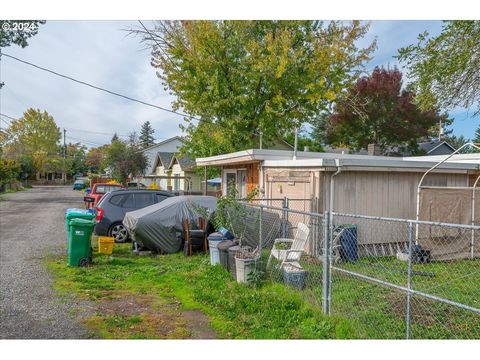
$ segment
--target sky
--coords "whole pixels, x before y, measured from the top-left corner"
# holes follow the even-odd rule
[[[113,21],[49,21],[40,27],[38,34],[30,39],[27,47],[10,46],[1,50],[5,53],[86,82],[135,98],[170,109],[174,97],[166,91],[156,75],[156,71],[150,64],[150,52],[137,38],[130,36],[126,30],[139,25],[136,21]],[[79,142],[90,147],[109,143],[114,131],[123,137],[134,131],[139,132],[143,122],[150,121],[155,131],[154,137],[159,141],[182,133],[178,125],[184,121],[182,117],[105,93],[93,89],[39,70],[3,56],[1,60],[1,79],[5,84],[1,91],[1,113],[17,119],[29,107],[48,111],[54,118],[60,128],[67,130],[67,142]],[[426,30],[434,36],[440,33],[442,24],[438,21],[373,21],[366,36],[359,41],[359,45],[366,46],[377,38],[377,49],[367,67],[367,71],[381,65],[392,67],[399,64],[395,58],[398,48],[414,43],[418,34]],[[449,114],[455,119],[452,129],[454,134],[471,138],[480,123],[480,117],[473,118],[472,113],[462,109],[456,109]],[[147,27],[152,22],[146,21]]]

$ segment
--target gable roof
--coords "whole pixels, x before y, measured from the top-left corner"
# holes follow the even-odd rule
[[[158,152],[153,165],[153,169],[159,166],[163,166],[166,169],[171,169],[174,164],[176,160],[180,166],[180,168],[184,171],[192,170],[196,165],[196,162],[187,156],[181,156],[172,152]]]
[[[179,136],[174,136],[174,137],[166,139],[160,142],[150,146],[142,150],[144,151],[153,149],[156,147],[167,144],[168,143],[177,140],[183,142],[183,138]]]
[[[172,158],[173,160],[175,153],[171,152],[158,152],[157,155],[156,160],[154,164],[154,169],[158,166],[162,166],[168,170],[171,166]]]
[[[420,149],[424,150],[428,155],[436,149],[444,145],[445,146],[451,149],[451,152],[454,152],[456,149],[447,142],[445,141],[440,141],[442,142],[437,141],[434,141],[430,142],[420,143],[418,144],[420,148]]]
[[[195,168],[196,164],[196,162],[188,157],[187,155],[180,157],[176,156],[176,158],[182,170],[185,171],[191,170]]]

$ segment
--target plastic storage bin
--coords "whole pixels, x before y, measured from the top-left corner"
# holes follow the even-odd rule
[[[109,255],[112,254],[113,249],[115,241],[114,242],[114,237],[109,237],[99,236],[97,240],[98,240],[98,253],[101,253]]]
[[[298,289],[303,289],[305,286],[305,282],[306,272],[301,266],[288,264],[284,264],[283,269],[283,279],[285,284],[291,287]]]

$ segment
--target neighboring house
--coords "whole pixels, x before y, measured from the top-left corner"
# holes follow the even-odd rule
[[[156,159],[159,152],[167,152],[176,153],[180,148],[183,144],[182,138],[178,136],[170,138],[149,147],[143,150],[143,151],[147,158],[148,164],[145,174],[148,175],[152,174],[155,170],[154,163]]]
[[[158,152],[152,167],[154,170],[153,174],[147,175],[144,177],[150,181],[150,183],[154,182],[162,189],[172,191],[198,192],[202,191],[202,177],[195,172],[196,166],[195,161],[191,160],[188,156],[181,156],[178,154],[171,152]]]
[[[156,169],[154,166],[157,156],[158,152],[165,152],[176,153],[180,148],[183,144],[182,138],[178,136],[170,138],[149,147],[143,150],[143,152],[147,159],[147,167],[145,171],[145,176],[136,178],[135,180],[143,183],[146,185],[152,184],[152,178],[148,176],[155,174]]]
[[[419,148],[424,151],[426,155],[448,155],[453,153],[456,149],[447,142],[445,141],[433,141],[429,142],[419,143]],[[408,157],[408,154],[403,155]]]
[[[48,171],[46,172],[40,172],[36,173],[36,177],[35,178],[36,182],[44,184],[64,184],[64,181],[66,181],[66,174],[63,172],[52,171]]]

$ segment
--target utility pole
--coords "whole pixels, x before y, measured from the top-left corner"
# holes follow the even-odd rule
[[[2,54],[2,50],[0,46],[0,114],[1,112],[1,93],[2,93],[1,91],[4,85],[5,85],[3,81],[2,83],[1,76],[1,70],[2,64],[1,66]],[[0,121],[0,131],[1,129],[1,119]]]
[[[66,170],[66,155],[67,151],[66,146],[66,130],[64,127],[63,134],[63,142],[64,146],[63,157],[63,169],[64,173],[63,176],[63,184],[66,185],[66,175],[67,177]]]
[[[295,160],[297,159],[297,155],[298,139],[298,127],[295,127],[294,147],[293,158],[293,160]]]

